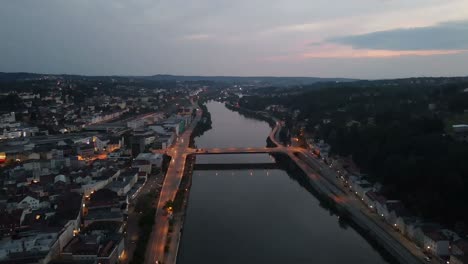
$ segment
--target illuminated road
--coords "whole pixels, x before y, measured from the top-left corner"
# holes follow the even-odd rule
[[[167,150],[167,155],[171,156],[171,161],[166,174],[165,180],[163,184],[159,200],[155,217],[155,224],[147,249],[145,261],[147,263],[155,263],[164,259],[164,248],[166,241],[168,226],[168,220],[163,208],[167,200],[173,200],[177,191],[183,175],[187,154],[187,149],[189,149],[190,137],[194,128],[201,118],[202,111],[198,109],[196,116],[188,129],[183,134],[179,136],[174,146]],[[161,151],[153,151],[157,153]],[[174,253],[170,251],[169,253]]]
[[[176,254],[176,249],[171,248],[167,253],[163,252],[166,243],[167,233],[169,227],[168,220],[163,207],[168,200],[173,200],[180,184],[184,171],[187,156],[191,154],[212,154],[245,153],[264,153],[283,152],[288,150],[284,147],[266,148],[222,148],[194,149],[189,147],[190,139],[192,132],[196,125],[200,120],[203,112],[199,109],[190,127],[180,136],[172,147],[166,150],[153,150],[154,153],[166,154],[172,157],[171,159],[162,188],[155,217],[155,224],[147,249],[145,263],[150,263],[155,264],[157,261],[166,263],[170,260],[175,263],[175,256],[168,257],[169,254]],[[275,144],[279,145],[274,138],[276,133],[281,126],[281,123],[277,122],[277,124],[272,130],[270,134]]]
[[[320,174],[316,172],[315,168],[307,156],[300,158],[294,154],[288,156],[304,171],[309,178],[312,185],[333,200],[340,207],[344,209],[349,213],[349,217],[357,224],[365,230],[367,230],[369,235],[379,238],[379,241],[384,244],[386,249],[402,263],[422,263],[424,256],[421,251],[413,251],[409,242],[396,236],[397,232],[384,222],[379,219],[375,214],[371,215],[367,207],[351,192],[347,192],[343,186],[341,186],[336,177],[325,177],[320,169]],[[307,150],[293,151],[306,155]]]
[[[309,165],[308,167],[320,172],[321,179],[328,182],[328,184],[337,187],[343,195],[338,197],[346,197],[346,199],[341,199],[340,201],[345,208],[350,212],[356,223],[368,230],[370,235],[377,236],[381,238],[387,246],[386,245],[387,250],[392,251],[394,256],[395,255],[399,256],[400,261],[407,263],[428,263],[425,259],[425,254],[416,245],[394,229],[375,213],[371,212],[367,206],[351,191],[343,185],[336,172],[330,169],[328,165],[322,163],[307,151],[303,151],[304,158],[301,160]],[[441,263],[438,259],[434,258],[429,263]]]

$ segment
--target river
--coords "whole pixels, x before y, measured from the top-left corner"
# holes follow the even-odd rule
[[[320,203],[318,199],[305,188],[299,184],[295,177],[280,169],[255,169],[253,170],[218,170],[194,171],[193,179],[182,239],[178,255],[178,264],[201,263],[211,264],[240,263],[256,264],[261,263],[308,263],[319,264],[352,263],[368,264],[389,263],[384,256],[356,231]],[[248,118],[229,110],[220,102],[209,102],[207,106],[212,118],[212,129],[194,141],[197,147],[262,147],[266,145],[266,139],[270,131],[268,123]],[[273,162],[273,158],[266,154],[244,154],[238,155],[197,156],[197,163],[260,163]]]

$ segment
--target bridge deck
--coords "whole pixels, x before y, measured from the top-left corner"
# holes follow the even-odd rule
[[[192,149],[192,154],[228,154],[259,153],[269,153],[280,152],[280,150],[276,148],[268,148],[265,147],[261,148],[210,148],[196,149]]]
[[[240,170],[265,169],[277,169],[279,168],[277,164],[275,163],[231,163],[215,164],[212,163],[208,164],[195,164],[194,166],[194,170]]]

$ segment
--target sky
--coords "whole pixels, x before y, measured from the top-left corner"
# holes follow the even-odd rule
[[[368,79],[432,76],[468,76],[468,0],[200,0],[0,0],[0,71],[10,72],[60,73],[94,75],[143,75],[164,74],[187,75],[340,77]]]

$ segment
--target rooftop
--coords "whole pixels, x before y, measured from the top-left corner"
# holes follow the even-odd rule
[[[86,220],[96,220],[115,219],[121,219],[123,216],[121,212],[119,211],[113,211],[109,208],[102,208],[98,209],[92,209],[88,211],[88,215],[86,216]]]
[[[442,232],[436,231],[432,231],[424,234],[432,240],[435,241],[441,241],[448,240],[447,236],[445,236]]]
[[[463,251],[465,255],[468,255],[468,239],[460,239],[456,241],[455,240],[454,245],[457,247],[462,251]]]
[[[117,221],[97,221],[99,222],[94,222],[87,226],[83,231],[83,233],[87,233],[95,231],[104,231],[112,233],[117,233],[123,224],[123,222]]]

